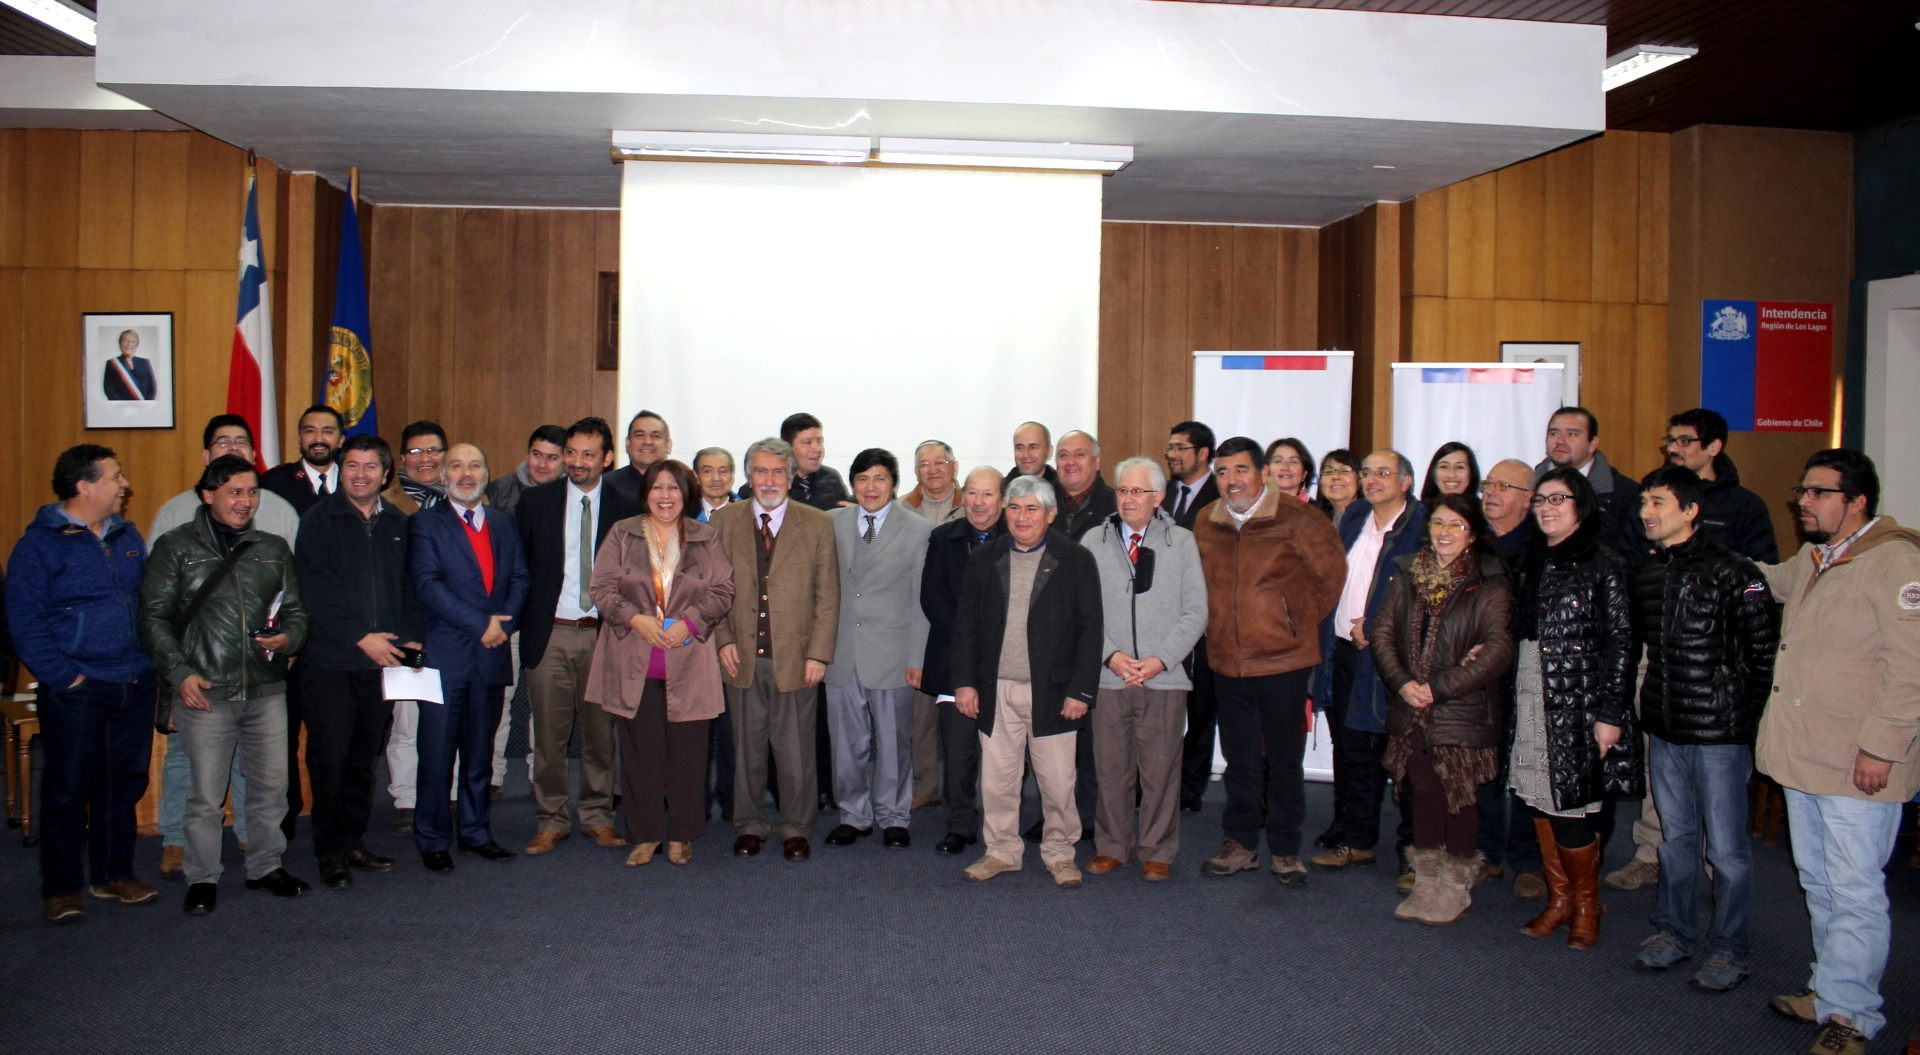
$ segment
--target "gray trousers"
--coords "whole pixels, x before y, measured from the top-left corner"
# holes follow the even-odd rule
[[[818,777],[815,748],[818,692],[814,686],[784,693],[777,691],[772,660],[755,656],[752,686],[742,689],[726,685],[727,705],[735,736],[735,794],[733,821],[737,834],[766,838],[771,832],[782,839],[808,835],[818,817]],[[776,832],[765,814],[769,752],[777,769],[780,810],[779,825]]]
[[[845,685],[827,687],[828,720],[833,756],[833,788],[843,823],[859,828],[909,827],[914,778],[913,749],[915,691],[906,686],[888,689],[864,688],[857,674]]]
[[[185,840],[184,875],[188,883],[217,883],[222,873],[221,855],[229,769],[237,755],[246,783],[244,804],[250,843],[244,862],[247,879],[258,879],[280,867],[287,840],[280,826],[287,809],[288,725],[285,692],[248,700],[214,700],[210,711],[192,709],[176,698],[173,718],[191,768],[191,782],[183,823]]]
[[[941,799],[941,775],[939,753],[939,710],[934,697],[915,690],[912,725],[913,801],[917,803]]]
[[[1096,853],[1124,863],[1134,859],[1170,864],[1178,853],[1179,806],[1187,691],[1126,687],[1119,689],[1100,689],[1092,714],[1094,762],[1098,770],[1095,839]],[[1136,785],[1139,790],[1137,817],[1135,803]]]
[[[568,811],[569,789],[568,745],[576,724],[581,732],[581,771],[578,811],[579,825],[585,832],[614,827],[613,807],[616,745],[613,717],[584,697],[597,638],[596,630],[555,625],[539,664],[527,672],[534,753],[533,794],[539,832],[569,832],[574,825]]]

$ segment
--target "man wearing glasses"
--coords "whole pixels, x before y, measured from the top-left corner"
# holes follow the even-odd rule
[[[1879,983],[1887,963],[1891,922],[1884,869],[1895,842],[1903,805],[1920,791],[1920,543],[1920,535],[1876,513],[1880,485],[1873,462],[1860,452],[1830,448],[1812,455],[1794,492],[1805,545],[1787,562],[1762,567],[1772,593],[1786,604],[1770,697],[1759,724],[1755,764],[1785,788],[1793,851],[1811,919],[1815,961],[1807,986],[1770,1002],[1776,1012],[1823,1028],[1813,1050],[1860,1054],[1885,1024]]]
[[[400,468],[391,486],[381,495],[382,499],[409,516],[423,509],[430,508],[445,500],[442,465],[448,444],[445,432],[436,422],[424,420],[411,423],[402,431]]]
[[[1700,477],[1707,487],[1701,503],[1700,530],[1755,563],[1770,564],[1779,562],[1779,551],[1767,504],[1757,494],[1741,486],[1737,468],[1725,452],[1729,429],[1724,416],[1708,408],[1694,408],[1671,416],[1661,443],[1669,464],[1685,467]]]
[[[1174,425],[1164,451],[1168,482],[1161,506],[1179,528],[1191,530],[1198,512],[1220,496],[1211,469],[1216,436],[1210,427],[1197,421],[1184,421]],[[1213,675],[1207,661],[1205,634],[1182,663],[1193,685],[1187,696],[1187,722],[1182,751],[1180,807],[1183,812],[1198,813],[1213,767],[1217,708]]]
[[[1480,848],[1485,858],[1481,881],[1500,878],[1507,866],[1514,870],[1513,890],[1516,897],[1539,898],[1546,895],[1537,841],[1525,808],[1501,779],[1479,786]],[[1482,509],[1490,528],[1492,548],[1512,568],[1525,553],[1546,541],[1529,509],[1534,492],[1534,472],[1523,462],[1508,458],[1492,466],[1480,486]]]

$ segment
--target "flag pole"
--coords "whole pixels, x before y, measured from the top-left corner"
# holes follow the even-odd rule
[[[350,199],[357,205],[360,181],[358,166],[350,166],[348,192]]]

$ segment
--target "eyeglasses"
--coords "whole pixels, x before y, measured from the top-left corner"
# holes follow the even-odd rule
[[[444,453],[445,447],[433,446],[431,447],[412,447],[405,449],[403,453],[408,456],[418,456],[428,454],[432,454],[436,455]]]
[[[1481,482],[1479,493],[1484,496],[1490,493],[1501,494],[1512,492],[1531,493],[1533,489],[1500,481],[1489,481]]]
[[[1145,498],[1156,493],[1153,489],[1141,488],[1122,487],[1113,489],[1116,496],[1124,498]]]
[[[1168,443],[1164,449],[1164,453],[1171,454],[1198,449],[1195,444],[1186,444]]]
[[[1383,467],[1378,469],[1368,470],[1364,469],[1358,474],[1363,477],[1370,476],[1377,479],[1391,479],[1403,475],[1396,469]]]
[[[1337,466],[1323,468],[1320,474],[1322,478],[1331,477],[1339,477],[1356,476],[1356,470],[1348,467],[1335,465]]]
[[[1682,448],[1682,449],[1696,445],[1702,442],[1698,436],[1666,435],[1661,438],[1662,446]]]
[[[223,451],[242,450],[251,449],[252,445],[250,441],[242,438],[223,437],[215,440],[210,444],[210,449]]]
[[[1844,495],[1845,491],[1841,489],[1817,486],[1795,486],[1790,491],[1796,500],[1805,498],[1809,493],[1819,498],[1831,494]]]
[[[1428,522],[1430,532],[1458,533],[1468,531],[1469,527],[1466,523],[1457,521],[1444,520],[1437,518],[1431,518]]]
[[[1574,496],[1566,493],[1554,493],[1552,494],[1536,494],[1530,501],[1531,506],[1535,508],[1550,505],[1557,509],[1568,502],[1573,501]]]
[[[949,460],[942,459],[931,461],[924,461],[916,463],[916,470],[923,471],[939,466],[949,466],[953,463]]]

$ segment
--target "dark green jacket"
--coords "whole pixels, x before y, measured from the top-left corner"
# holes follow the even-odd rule
[[[289,655],[298,652],[307,638],[308,618],[301,604],[291,551],[282,538],[250,527],[235,542],[231,554],[234,570],[219,584],[182,634],[175,631],[175,621],[223,560],[204,507],[190,522],[165,533],[154,543],[141,585],[140,634],[157,670],[176,687],[194,673],[212,682],[209,699],[251,699],[284,692]],[[279,627],[290,639],[288,649],[270,658],[252,642],[251,631],[266,627],[270,606],[280,594]]]

